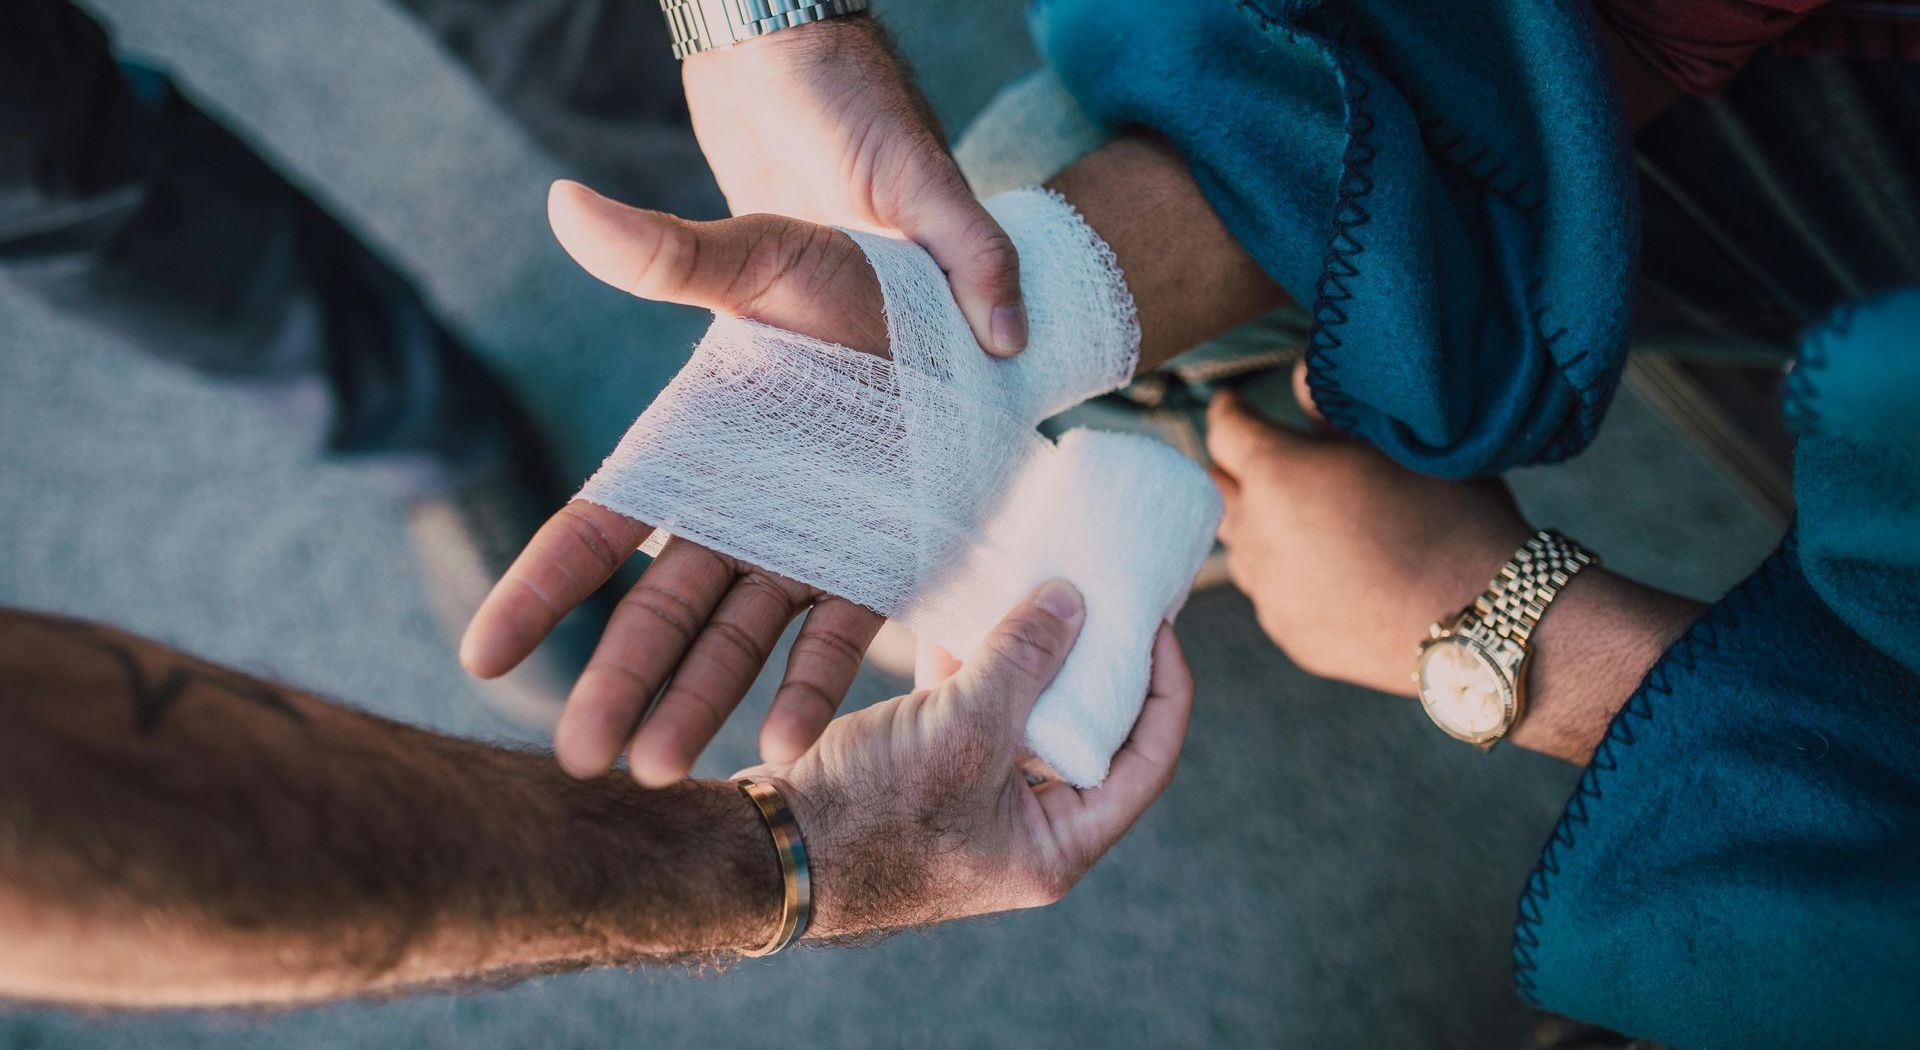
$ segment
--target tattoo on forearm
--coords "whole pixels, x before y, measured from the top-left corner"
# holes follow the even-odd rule
[[[178,661],[151,675],[127,644],[96,624],[50,617],[35,617],[41,625],[58,630],[113,657],[123,671],[133,711],[135,733],[145,735],[154,731],[181,697],[196,683],[222,689],[232,696],[301,724],[308,722],[305,714],[269,685],[237,673],[193,662]]]

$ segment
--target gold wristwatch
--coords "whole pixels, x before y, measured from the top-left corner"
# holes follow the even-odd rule
[[[1447,622],[1430,625],[1429,638],[1420,645],[1415,680],[1423,709],[1439,728],[1455,738],[1489,751],[1508,732],[1524,713],[1526,677],[1532,633],[1559,591],[1583,568],[1598,561],[1597,556],[1554,530],[1543,530],[1532,536],[1505,565],[1487,590]]]

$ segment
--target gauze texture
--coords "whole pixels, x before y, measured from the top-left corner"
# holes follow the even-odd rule
[[[591,502],[900,619],[918,634],[965,660],[1005,613],[1045,578],[1067,577],[1087,598],[1087,621],[1066,665],[1036,705],[1028,727],[1028,746],[1064,778],[1080,787],[1098,784],[1136,717],[1146,686],[1153,632],[1181,606],[1219,518],[1220,499],[1202,469],[1151,438],[1074,431],[1055,445],[1038,434],[1037,423],[1067,406],[1125,383],[1136,365],[1139,339],[1133,304],[1109,249],[1061,198],[1031,188],[1000,195],[987,204],[1018,247],[1030,326],[1029,349],[1011,360],[980,352],[942,271],[922,249],[905,241],[849,231],[872,264],[884,295],[891,361],[750,321],[718,317],[690,359],[580,493]]]

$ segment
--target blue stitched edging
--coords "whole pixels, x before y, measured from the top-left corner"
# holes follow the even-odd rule
[[[1799,352],[1785,379],[1782,405],[1784,418],[1791,429],[1801,436],[1817,434],[1821,428],[1821,413],[1815,403],[1818,393],[1816,378],[1828,365],[1830,343],[1835,340],[1843,340],[1849,336],[1859,313],[1858,301],[1849,301],[1838,308],[1821,324],[1809,330],[1802,339]]]
[[[1363,105],[1372,88],[1346,51],[1350,35],[1345,25],[1324,36],[1299,31],[1292,22],[1320,7],[1314,0],[1285,0],[1277,16],[1256,0],[1240,0],[1240,7],[1254,16],[1264,31],[1278,31],[1292,41],[1306,40],[1322,48],[1339,69],[1344,99],[1350,116],[1332,227],[1312,308],[1313,326],[1305,356],[1308,367],[1307,383],[1318,409],[1336,428],[1350,433],[1358,424],[1353,398],[1342,390],[1337,378],[1338,360],[1327,353],[1345,345],[1334,329],[1348,320],[1344,303],[1354,297],[1346,281],[1359,274],[1353,260],[1366,249],[1353,232],[1372,218],[1362,201],[1375,187],[1369,170],[1378,150],[1364,138],[1373,132],[1375,120]],[[1520,211],[1528,223],[1531,272],[1526,288],[1531,329],[1578,398],[1581,407],[1530,462],[1547,463],[1563,460],[1592,441],[1615,388],[1598,375],[1582,381],[1573,372],[1592,352],[1584,349],[1563,360],[1553,358],[1552,347],[1568,329],[1546,330],[1550,304],[1533,302],[1544,283],[1545,197],[1533,185],[1531,176],[1521,174],[1506,186],[1499,179],[1515,167],[1435,112],[1423,97],[1408,92],[1383,66],[1381,71],[1407,101],[1429,150],[1493,195]]]
[[[1545,349],[1580,402],[1580,407],[1532,462],[1540,463],[1559,462],[1586,446],[1594,437],[1616,386],[1602,383],[1598,375],[1582,380],[1573,373],[1592,353],[1586,348],[1562,360],[1552,354],[1553,345],[1569,331],[1564,325],[1552,331],[1547,331],[1551,303],[1535,301],[1545,281],[1543,247],[1546,237],[1544,192],[1534,187],[1532,175],[1520,174],[1505,186],[1499,178],[1517,167],[1436,111],[1424,97],[1406,90],[1384,65],[1381,72],[1391,80],[1409,104],[1424,142],[1440,161],[1455,168],[1492,195],[1519,211],[1528,223],[1530,275],[1525,290],[1529,307],[1529,324],[1535,338]]]
[[[1575,376],[1574,369],[1592,354],[1585,348],[1563,360],[1553,356],[1553,345],[1569,331],[1564,325],[1549,333],[1546,322],[1552,305],[1534,300],[1545,283],[1543,246],[1546,234],[1544,194],[1534,188],[1531,175],[1520,175],[1505,187],[1498,180],[1514,166],[1487,146],[1475,143],[1463,129],[1432,110],[1425,99],[1402,90],[1429,150],[1491,194],[1522,213],[1528,225],[1530,273],[1526,288],[1530,328],[1580,402],[1580,409],[1564,423],[1532,462],[1543,463],[1560,462],[1592,441],[1615,387],[1601,384],[1599,375],[1584,381]]]
[[[1655,717],[1654,698],[1672,696],[1678,674],[1693,673],[1703,655],[1719,648],[1723,635],[1739,628],[1744,616],[1758,608],[1761,598],[1774,594],[1780,579],[1796,571],[1797,533],[1790,530],[1774,553],[1746,579],[1703,614],[1653,666],[1628,702],[1616,713],[1528,877],[1518,903],[1511,953],[1516,991],[1531,1004],[1538,1006],[1535,951],[1541,944],[1539,933],[1543,905],[1551,896],[1550,878],[1560,873],[1564,855],[1574,847],[1576,830],[1589,822],[1588,804],[1603,798],[1602,781],[1618,767],[1618,752],[1639,740],[1634,727]]]
[[[1378,151],[1368,140],[1376,121],[1364,104],[1372,89],[1344,49],[1344,31],[1333,41],[1296,29],[1291,21],[1317,5],[1299,0],[1286,3],[1278,17],[1253,0],[1239,0],[1242,9],[1251,13],[1265,32],[1279,31],[1291,41],[1307,41],[1318,47],[1335,63],[1347,113],[1347,134],[1330,231],[1311,310],[1312,327],[1303,357],[1308,367],[1307,384],[1319,413],[1336,429],[1351,434],[1359,424],[1354,399],[1341,388],[1337,376],[1340,362],[1334,352],[1345,344],[1336,330],[1349,320],[1343,304],[1354,297],[1347,281],[1360,273],[1354,260],[1366,249],[1354,232],[1372,220],[1363,200],[1375,189],[1370,169]]]

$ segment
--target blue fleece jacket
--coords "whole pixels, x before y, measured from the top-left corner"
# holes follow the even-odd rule
[[[1616,718],[1526,884],[1514,941],[1517,988],[1539,1006],[1682,1047],[1920,1047],[1920,291],[1863,303],[1809,335],[1789,384],[1788,409],[1801,435],[1796,455],[1797,526],[1773,557],[1690,628]],[[1031,18],[1043,55],[1086,112],[1110,129],[1143,124],[1173,141],[1228,229],[1278,283],[1313,311],[1309,382],[1330,420],[1418,470],[1462,477],[1570,455],[1588,442],[1621,373],[1638,227],[1628,142],[1586,5],[1575,0],[1434,5],[1407,0],[1037,0]]]
[[[1528,999],[1554,1010],[1680,1047],[1920,1047],[1920,290],[1848,307],[1805,339],[1788,391],[1788,411],[1800,432],[1794,473],[1798,523],[1782,546],[1755,574],[1719,602],[1667,653],[1613,722],[1525,886],[1514,942],[1517,986]]]
[[[1587,4],[1502,0],[1459,6],[1388,0],[1356,4],[1251,0],[1039,0],[1030,11],[1035,36],[1049,64],[1090,117],[1112,129],[1142,124],[1170,138],[1234,238],[1314,317],[1307,361],[1317,404],[1332,422],[1425,473],[1461,478],[1564,457],[1588,443],[1621,373],[1638,227],[1630,145]]]

